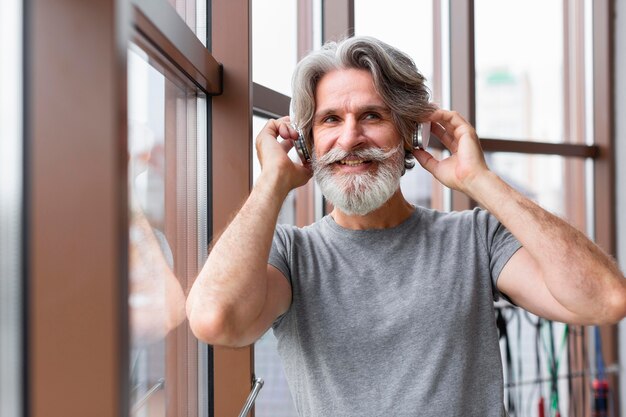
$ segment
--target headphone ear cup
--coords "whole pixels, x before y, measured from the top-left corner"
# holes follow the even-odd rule
[[[413,134],[412,140],[412,144],[414,149],[425,149],[428,145],[430,136],[430,132],[431,122],[426,122],[422,123],[416,124],[416,128]]]
[[[422,140],[421,138],[422,147],[423,149],[428,148],[431,131],[431,122],[423,122],[425,123],[421,123],[421,130]]]
[[[295,117],[295,107],[292,99],[290,102],[289,109],[290,124],[298,133],[298,139],[294,140],[294,146],[299,156],[303,163],[307,163],[311,161],[311,154],[307,145],[302,129],[299,127]]]
[[[421,135],[420,128],[420,124],[417,124],[414,131],[413,130],[412,141],[412,145],[413,149],[419,149],[420,147],[420,139]]]
[[[311,155],[305,139],[300,129],[296,128],[298,135],[298,139],[294,140],[294,145],[299,156],[303,163],[307,163],[311,161]]]

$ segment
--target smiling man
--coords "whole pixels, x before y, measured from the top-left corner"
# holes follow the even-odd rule
[[[270,120],[256,139],[262,173],[244,206],[216,243],[186,302],[190,324],[197,337],[213,345],[242,346],[255,342],[270,326],[274,329],[296,407],[301,416],[504,416],[503,381],[493,302],[501,296],[542,317],[580,325],[617,322],[626,314],[626,281],[614,262],[580,232],[523,197],[487,168],[475,130],[457,113],[432,107],[423,79],[407,55],[373,38],[359,37],[329,44],[300,61],[293,78],[295,119]],[[444,213],[410,205],[403,196],[398,183],[403,172],[414,165],[413,157],[443,185],[465,193],[485,208],[464,212]],[[276,224],[278,213],[289,191],[308,182],[312,174],[335,209],[329,215],[305,229]],[[425,150],[412,148],[410,139],[418,123],[431,121],[433,130],[451,155],[439,161]],[[312,167],[292,162],[286,154],[299,134],[291,125],[295,120],[312,149]]]
[[[320,80],[316,88],[317,106],[313,121],[313,133],[316,145],[313,164],[315,178],[326,198],[338,208],[337,214],[365,216],[380,207],[396,194],[395,200],[401,203],[402,197],[399,188],[400,178],[403,172],[405,154],[390,111],[376,91],[369,71],[358,69],[347,69],[342,71],[333,71]]]

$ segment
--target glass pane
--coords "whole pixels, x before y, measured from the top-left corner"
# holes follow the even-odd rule
[[[375,0],[354,0],[355,18],[355,34],[375,37],[397,48],[411,56],[420,72],[426,77],[428,87],[432,90],[432,79],[434,70],[433,41],[433,9],[431,0],[420,0],[409,2],[401,0],[385,1],[385,7],[380,7],[380,2]],[[442,208],[443,189],[439,183],[433,180],[432,176],[416,164],[415,168],[408,170],[401,179],[401,185],[403,193],[408,201],[412,204],[424,207]]]
[[[401,178],[401,190],[407,201],[412,204],[418,206],[443,210],[443,196],[444,188],[434,177],[420,166],[416,161],[415,167],[407,171]],[[438,159],[442,158],[440,151],[430,149],[428,150]]]
[[[277,342],[272,330],[268,330],[262,338],[256,342],[254,347],[255,361],[255,375],[264,379],[265,385],[259,394],[255,404],[255,416],[260,417],[298,417],[292,400],[286,380],[284,370],[277,349]],[[279,215],[278,224],[295,224],[295,204],[296,192],[292,190],[285,201]],[[253,116],[253,141],[268,120],[261,117]],[[253,179],[255,182],[261,172],[255,147],[253,145]],[[297,155],[293,149],[290,153],[291,159],[297,158]]]
[[[173,74],[165,75],[150,63],[148,56],[133,45],[128,55],[129,189],[130,220],[129,299],[131,340],[130,398],[131,414],[144,417],[159,416],[189,416],[206,415],[207,406],[198,399],[198,344],[188,342],[194,340],[185,323],[185,291],[191,284],[204,260],[206,236],[206,213],[198,209],[207,205],[203,192],[205,180],[197,174],[207,170],[200,165],[206,158],[205,136],[206,130],[206,100],[194,91],[186,90]]]
[[[23,95],[22,61],[23,49],[22,37],[23,5],[21,0],[9,0],[0,3],[0,54],[3,58],[3,63],[0,67],[0,237],[0,406],[0,416],[24,416],[22,397],[23,377],[23,354],[22,337],[24,328],[22,295],[23,275],[22,268],[23,182],[23,145],[24,141],[22,121]]]
[[[280,0],[252,0],[252,55],[253,81],[286,95],[291,96],[291,77],[297,61],[297,2]]]
[[[576,353],[568,347],[585,341],[584,334],[574,326],[567,326],[562,323],[550,322],[505,303],[498,302],[495,307],[506,325],[507,338],[501,337],[500,342],[504,380],[504,402],[510,416],[537,416],[541,397],[545,403],[542,415],[551,416],[559,415],[564,416],[585,415],[572,412],[570,398],[579,397],[586,394],[573,388],[576,384],[585,383],[580,377],[587,372],[582,369],[578,370],[570,366]],[[558,378],[556,379],[555,390],[552,392],[552,379],[550,368],[555,365],[552,361],[552,346],[554,346],[554,353]],[[511,361],[507,361],[507,349],[510,355]],[[554,412],[557,407],[561,414]],[[567,377],[574,374],[574,378]]]
[[[505,339],[501,339],[501,344],[505,382],[505,400],[514,402],[517,410],[528,410],[537,407],[540,395],[544,397],[548,409],[551,396],[549,346],[553,343],[555,353],[561,366],[557,374],[577,373],[577,369],[567,367],[576,365],[576,358],[570,363],[568,356],[570,349],[563,346],[565,325],[543,321],[541,326],[537,329],[537,317],[524,312],[517,308],[513,309],[505,303],[497,302],[502,305],[503,313],[507,326],[509,348],[515,359],[512,363],[507,363]],[[541,155],[526,155],[510,153],[488,153],[486,158],[490,168],[513,187],[549,211],[563,218],[582,231],[586,231],[585,161],[580,159]],[[560,378],[557,386],[561,415],[571,415],[568,410],[569,406],[570,389],[567,378]],[[570,327],[570,344],[574,346],[573,342],[580,343],[586,340],[577,328]],[[543,383],[531,382],[543,379]],[[578,391],[572,391],[574,396]]]
[[[427,83],[432,91],[433,61],[433,17],[432,0],[417,0],[408,2],[404,0],[389,0],[384,2],[384,7],[381,7],[381,2],[377,0],[354,0],[354,8],[355,34],[373,36],[403,51],[412,57],[418,69],[427,79]]]
[[[508,1],[488,0],[475,0],[476,95],[476,123],[477,131],[481,137],[556,142],[563,142],[563,65],[563,1],[527,0]]]
[[[565,219],[582,231],[586,232],[585,189],[585,161],[581,159],[547,155],[529,155],[510,153],[488,153],[485,157],[490,168],[509,184],[520,192],[534,201],[547,210]]]
[[[295,224],[296,212],[296,190],[292,190],[288,195],[283,205],[280,214],[279,212],[278,224]],[[253,168],[253,184],[255,183],[261,172],[261,167],[257,157],[256,147],[254,145],[254,140],[266,123],[268,119],[257,116],[253,116],[253,154],[252,158]],[[295,148],[292,148],[288,154],[293,161],[298,161],[298,156]]]
[[[207,7],[210,0],[169,0],[169,2],[179,15],[196,35],[203,45],[207,47]]]

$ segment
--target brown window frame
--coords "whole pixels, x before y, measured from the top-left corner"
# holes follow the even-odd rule
[[[250,0],[213,1],[209,10],[211,46],[207,50],[165,0],[133,0],[131,4],[118,0],[96,0],[81,8],[74,3],[31,0],[25,4],[25,135],[26,139],[25,230],[26,297],[27,301],[26,399],[28,415],[52,417],[72,415],[114,416],[128,415],[128,242],[127,183],[126,54],[129,40],[134,39],[152,55],[164,57],[161,63],[185,74],[194,87],[214,96],[210,104],[210,149],[211,231],[222,231],[249,192],[251,184],[252,89],[251,63]],[[484,149],[495,152],[544,153],[594,160],[595,241],[609,253],[615,255],[615,197],[612,88],[613,3],[609,0],[593,1],[594,37],[594,144],[551,144],[483,138]],[[452,20],[450,25],[452,84],[450,106],[473,118],[473,46],[473,0],[450,0]],[[254,366],[252,347],[239,349],[213,348],[213,397],[211,414],[218,417],[237,415],[250,390]],[[354,0],[323,1],[323,40],[353,34]],[[616,360],[616,327],[604,327],[607,363]],[[451,203],[455,209],[470,208],[473,202],[455,194]],[[275,110],[284,115],[284,97],[280,97]],[[304,50],[311,42],[303,39],[299,46]],[[433,0],[434,10],[440,10],[440,1]]]
[[[513,152],[521,154],[547,154],[593,161],[593,225],[587,225],[588,230],[593,230],[593,240],[612,256],[616,256],[615,177],[613,122],[614,114],[611,94],[613,82],[612,65],[613,37],[612,2],[608,0],[594,1],[592,6],[593,70],[593,145],[581,144],[585,128],[579,124],[585,119],[584,106],[580,104],[584,99],[582,91],[574,87],[584,82],[584,57],[578,51],[584,50],[584,39],[576,33],[577,24],[582,24],[583,2],[563,0],[564,17],[565,85],[565,126],[566,137],[570,137],[570,143],[545,143],[529,141],[513,141],[496,138],[480,139],[485,152]],[[470,122],[475,123],[474,70],[474,41],[473,20],[474,0],[450,0],[450,36],[451,84],[456,80],[462,80],[458,88],[451,86],[451,107],[469,116]],[[611,365],[617,363],[617,325],[601,326],[605,362]],[[472,208],[475,203],[460,193],[453,192],[452,209],[459,210]],[[583,376],[583,382],[577,386],[583,394],[572,405],[576,407],[590,403],[588,386]],[[581,200],[580,191],[568,187],[569,199]],[[584,178],[583,167],[580,165],[567,175]],[[611,385],[617,392],[618,377],[614,374],[609,376]],[[585,369],[585,362],[573,363],[574,373]],[[584,351],[579,340],[574,340],[572,347],[576,352]],[[619,413],[619,398],[615,395],[614,410]],[[584,214],[576,212],[569,215],[579,218]],[[577,326],[580,334],[585,334],[583,327]],[[433,0],[435,6],[440,2]]]
[[[594,240],[609,254],[616,256],[615,172],[613,122],[614,115],[611,93],[613,86],[612,62],[613,40],[613,3],[609,0],[594,1],[592,7],[593,47],[593,145],[583,144],[584,130],[584,99],[584,93],[576,86],[584,82],[584,57],[580,52],[584,47],[584,40],[576,29],[582,22],[583,0],[563,0],[564,14],[564,47],[566,63],[564,77],[565,137],[570,139],[563,143],[551,143],[528,140],[509,140],[501,138],[480,138],[481,144],[485,152],[506,152],[524,155],[541,154],[573,158],[577,161],[593,160],[593,224],[590,229],[594,231]],[[446,28],[441,23],[443,9],[441,0],[433,0],[435,45],[433,90],[435,99],[464,114],[471,123],[475,125],[475,71],[474,0],[448,0],[449,20]],[[323,41],[354,35],[354,0],[323,1]],[[601,330],[604,338],[603,346],[605,359],[608,363],[615,363],[617,359],[617,326],[603,326]],[[443,30],[449,30],[449,97],[444,97],[443,64],[444,59]],[[462,193],[452,191],[451,195],[450,210],[461,210],[473,208],[477,204]],[[568,200],[583,202],[585,198],[581,191],[572,187],[567,187]],[[585,178],[583,163],[578,163],[567,173],[568,177]],[[583,223],[584,210],[576,209],[570,216],[578,219],[577,223]],[[268,99],[267,103],[278,103],[282,98]],[[611,385],[616,388],[617,378],[612,375]],[[255,104],[257,103],[256,92],[260,86],[255,86]],[[436,142],[433,147],[443,149]],[[580,351],[582,346],[574,346]]]
[[[221,66],[165,0],[133,1],[97,0],[82,8],[71,2],[50,2],[34,0],[25,4],[25,115],[26,166],[25,171],[25,247],[27,316],[25,402],[28,415],[50,417],[74,415],[117,416],[129,414],[129,355],[127,165],[127,80],[126,57],[129,40],[134,40],[161,64],[185,75],[184,81],[209,95],[221,95],[223,85],[249,86],[249,77],[224,83]],[[214,211],[213,230],[218,230],[226,224],[224,213],[238,206],[240,198],[248,193],[249,173],[239,171],[232,176],[245,186],[237,189],[214,177],[213,190],[228,195]],[[213,7],[212,21],[216,49],[223,50],[228,36],[218,22],[240,20],[231,27],[249,27],[245,3],[227,2],[223,7]],[[227,390],[235,386],[242,394],[229,400],[216,396],[211,415],[223,416],[236,414],[245,399],[247,388],[219,366],[215,369],[215,385]],[[237,114],[243,109],[251,109],[249,97],[239,101],[234,107],[223,103],[235,94],[233,88],[229,95],[213,104],[213,112]],[[248,142],[249,132],[240,135],[244,158],[239,147],[229,156],[236,167],[245,166],[249,159],[244,143]],[[232,70],[250,66],[244,51],[243,62],[231,60],[233,55],[223,54]],[[215,351],[214,363],[226,363],[233,355]],[[213,131],[222,132],[226,123],[213,119]],[[250,367],[246,365],[243,379],[249,381]],[[227,411],[225,402],[236,404]],[[220,163],[213,161],[213,167],[223,168]],[[244,46],[250,43],[244,36]]]

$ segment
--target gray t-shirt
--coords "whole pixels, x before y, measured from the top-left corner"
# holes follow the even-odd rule
[[[430,416],[499,417],[504,415],[502,369],[493,303],[500,295],[495,286],[501,269],[521,245],[492,215],[481,209],[466,212],[444,213],[418,207],[410,218],[394,228],[370,230],[351,230],[342,228],[329,216],[304,229],[281,224],[277,227],[268,263],[279,269],[291,283],[292,303],[289,310],[275,321],[273,328],[296,408],[302,417]]]

